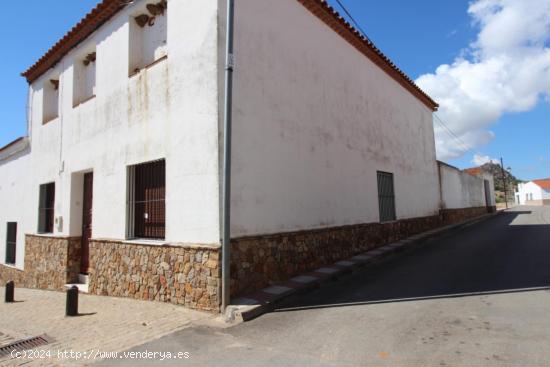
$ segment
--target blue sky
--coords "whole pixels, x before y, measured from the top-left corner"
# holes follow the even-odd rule
[[[399,0],[374,1],[356,0],[341,0],[373,41],[401,68],[415,80],[424,75],[434,77],[421,85],[434,97],[443,96],[445,101],[461,103],[461,96],[448,96],[441,89],[442,83],[448,75],[436,73],[437,68],[444,64],[452,64],[461,54],[469,61],[468,66],[478,66],[493,55],[479,57],[473,53],[480,52],[494,53],[495,45],[488,41],[475,48],[469,46],[477,40],[484,38],[478,35],[490,34],[490,21],[497,19],[499,9],[490,9],[492,18],[487,18],[487,9],[469,9],[471,1],[463,0],[444,1],[436,0],[403,1]],[[523,179],[550,177],[550,150],[549,146],[550,126],[548,119],[550,108],[549,98],[540,97],[537,102],[524,104],[510,108],[503,106],[497,111],[485,111],[488,117],[479,121],[480,128],[471,125],[479,123],[471,115],[455,116],[442,110],[441,115],[445,122],[471,150],[464,153],[461,144],[457,144],[455,139],[440,133],[438,151],[444,151],[444,160],[461,168],[473,166],[473,153],[493,159],[504,157],[506,166],[510,166],[514,174]],[[27,84],[19,74],[34,62],[96,4],[97,0],[32,0],[3,3],[4,14],[24,14],[25,16],[7,16],[0,24],[0,37],[5,50],[10,50],[12,56],[0,58],[1,79],[5,88],[0,88],[0,105],[3,111],[0,135],[0,147],[25,133],[25,112]],[[476,107],[475,102],[482,107],[488,104],[487,100],[479,100],[468,105]],[[528,91],[534,93],[549,93],[546,87]],[[516,36],[504,33],[492,38],[504,39]],[[502,52],[515,53],[515,43]],[[536,0],[502,0],[511,3],[527,2]],[[548,36],[544,33],[542,49],[548,45]],[[521,14],[521,8],[510,7],[509,11]],[[514,30],[514,25],[521,29],[522,24],[512,24],[505,27]],[[518,82],[510,80],[510,87],[513,91]],[[452,66],[451,70],[464,71],[460,68]],[[338,9],[335,0],[328,0]]]

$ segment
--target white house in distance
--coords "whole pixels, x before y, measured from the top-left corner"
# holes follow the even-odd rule
[[[24,74],[28,82],[28,134],[0,150],[0,281],[14,280],[18,286],[60,290],[70,282],[86,282],[89,293],[169,302],[217,312],[220,302],[220,231],[224,88],[225,0],[103,0]],[[438,105],[322,0],[237,0],[236,9],[233,151],[231,293],[238,296],[376,246],[451,222],[481,215],[494,210],[494,201],[486,200],[491,189],[482,178],[463,178],[464,173],[436,162],[432,114]]]
[[[522,183],[518,184],[518,189],[515,194],[516,198],[516,203],[520,205],[550,205],[550,179],[538,179],[526,183]]]

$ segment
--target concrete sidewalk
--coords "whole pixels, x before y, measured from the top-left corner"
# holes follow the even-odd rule
[[[0,359],[0,366],[24,365],[80,365],[98,361],[77,361],[73,359],[58,359],[57,351],[92,352],[113,352],[125,350],[191,326],[204,325],[219,327],[226,326],[215,315],[191,310],[183,307],[164,303],[117,298],[79,294],[80,317],[65,317],[65,293],[59,292],[25,289],[16,289],[15,295],[16,303],[0,303],[0,347],[15,341],[45,334],[55,341],[39,349],[53,351],[54,359],[12,359],[8,356]],[[3,297],[5,289],[1,286],[0,293]]]

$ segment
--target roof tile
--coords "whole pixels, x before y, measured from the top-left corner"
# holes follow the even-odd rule
[[[533,180],[534,183],[540,187],[545,190],[550,190],[550,179],[539,179],[537,180]]]
[[[369,39],[365,37],[324,0],[297,0],[311,12],[377,65],[396,81],[432,110],[436,111],[439,105],[423,91],[379,49]],[[103,0],[93,9],[76,25],[34,64],[22,74],[30,84],[55,65],[73,48],[88,37],[98,28],[124,7],[129,4],[132,0]]]

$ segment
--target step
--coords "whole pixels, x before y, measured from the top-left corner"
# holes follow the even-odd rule
[[[78,277],[78,283],[83,284],[89,284],[89,275],[87,274],[79,274]]]

